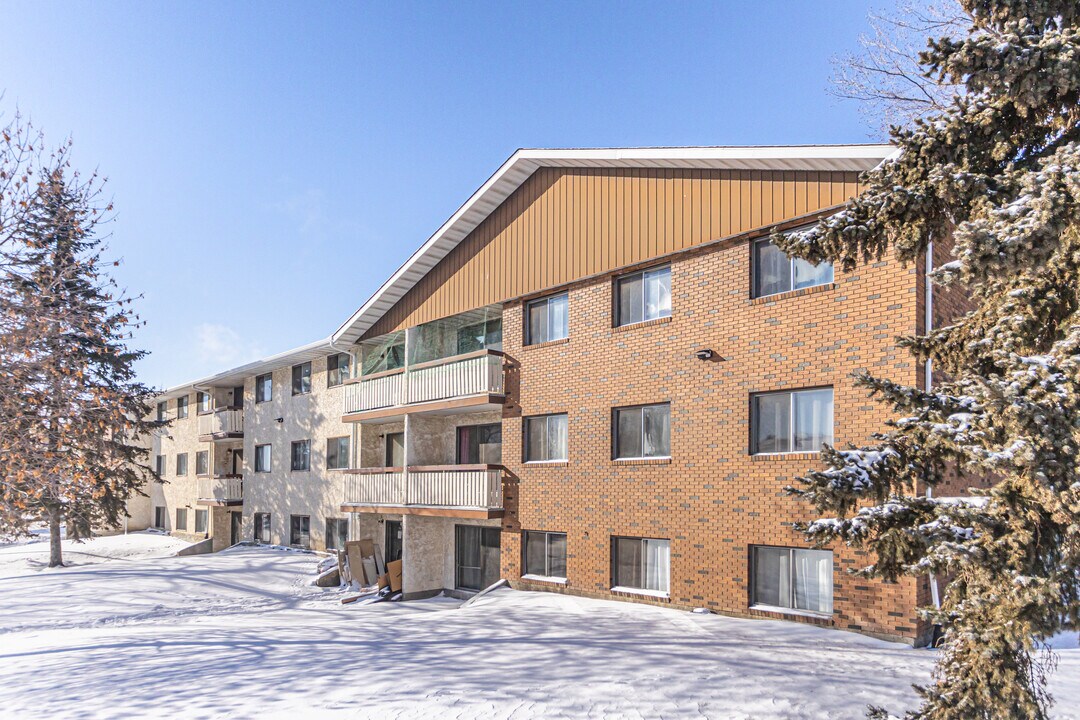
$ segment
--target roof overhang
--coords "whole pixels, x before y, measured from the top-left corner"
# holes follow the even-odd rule
[[[863,172],[874,168],[894,153],[895,148],[886,144],[853,145],[669,147],[576,149],[519,149],[332,335],[331,341],[342,346],[354,343],[472,231],[540,167],[593,168],[653,168],[806,171],[846,171]]]

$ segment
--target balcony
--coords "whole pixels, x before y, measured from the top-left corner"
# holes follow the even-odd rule
[[[198,424],[199,440],[204,441],[212,441],[244,438],[244,409],[233,407],[225,407],[198,415]]]
[[[410,466],[407,470],[400,468],[365,468],[348,471],[342,507],[343,512],[382,512],[468,518],[488,518],[501,517],[503,513],[502,487],[504,468],[499,465]]]
[[[243,486],[242,475],[227,474],[198,478],[198,493],[197,504],[209,506],[235,506],[243,504]]]
[[[505,393],[504,380],[504,355],[501,351],[487,349],[439,360],[413,365],[404,369],[390,370],[353,379],[346,387],[344,420],[348,421],[383,420],[408,411],[441,410],[478,405],[501,404]]]

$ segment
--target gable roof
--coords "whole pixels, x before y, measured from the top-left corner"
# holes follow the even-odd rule
[[[862,172],[874,168],[894,152],[894,148],[886,144],[858,144],[851,145],[667,147],[566,149],[519,149],[505,161],[491,177],[343,324],[331,335],[330,342],[344,347],[353,344],[540,167],[595,168],[658,168],[758,170],[849,171]]]

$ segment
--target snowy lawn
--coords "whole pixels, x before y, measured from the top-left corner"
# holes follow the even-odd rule
[[[670,718],[797,718],[860,717],[869,702],[899,710],[916,700],[909,683],[927,681],[933,652],[793,623],[739,620],[621,603],[500,590],[461,610],[455,600],[341,606],[341,591],[310,587],[316,556],[262,548],[236,548],[216,555],[117,561],[45,573],[30,571],[0,580],[0,707],[4,716],[25,718],[162,716],[209,717],[514,718],[545,717]],[[1053,685],[1059,717],[1080,717],[1080,650],[1065,650]]]
[[[116,560],[171,556],[189,543],[174,537],[150,531],[94,538],[81,542],[66,539],[62,540],[62,556],[66,566],[78,566]],[[0,578],[23,574],[29,571],[67,572],[67,570],[48,569],[50,551],[48,530],[35,530],[33,536],[12,543],[0,544]]]

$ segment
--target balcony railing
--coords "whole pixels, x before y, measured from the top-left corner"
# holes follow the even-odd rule
[[[239,408],[228,407],[215,410],[198,416],[198,428],[200,436],[227,437],[242,437],[244,430],[244,411]]]
[[[216,475],[208,477],[200,478],[198,482],[198,501],[203,502],[241,502],[243,497],[243,483],[241,475]]]
[[[412,466],[404,473],[401,468],[370,468],[355,470],[345,483],[344,505],[354,505],[475,509],[496,510],[502,508],[502,467],[497,465],[457,465],[453,466]]]
[[[433,401],[487,394],[502,395],[504,391],[503,353],[491,349],[416,365],[403,370],[389,371],[355,379],[346,387],[345,410],[346,414]]]

